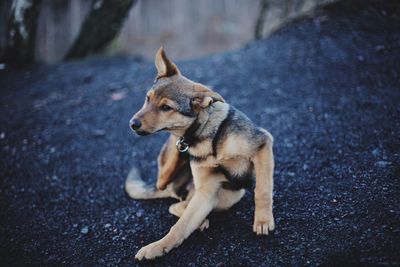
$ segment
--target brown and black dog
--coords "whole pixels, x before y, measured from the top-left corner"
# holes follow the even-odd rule
[[[130,122],[131,128],[141,136],[164,130],[172,134],[161,149],[158,161],[158,178],[156,187],[146,185],[140,178],[137,168],[133,167],[127,178],[125,186],[127,192],[133,199],[145,199],[169,197],[177,198],[180,202],[173,204],[169,209],[170,213],[180,218],[165,237],[140,249],[134,257],[139,260],[156,258],[163,255],[179,245],[198,227],[201,231],[209,226],[208,216],[210,212],[229,209],[243,197],[246,187],[250,187],[255,176],[256,181],[255,192],[255,210],[253,230],[257,235],[267,234],[274,229],[273,204],[273,138],[269,132],[253,124],[247,116],[225,102],[220,95],[203,85],[192,81],[182,75],[175,64],[168,59],[161,47],[155,56],[155,63],[158,73],[153,87],[148,91],[144,105],[133,117]]]

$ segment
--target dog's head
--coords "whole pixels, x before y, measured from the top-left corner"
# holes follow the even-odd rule
[[[215,101],[224,101],[220,95],[203,85],[193,82],[182,75],[176,65],[168,59],[162,47],[158,51],[155,57],[155,63],[158,73],[153,87],[148,92],[143,107],[134,115],[130,121],[130,125],[133,130],[140,135],[145,135],[164,130],[168,131],[178,136],[182,136],[202,111],[206,109]]]

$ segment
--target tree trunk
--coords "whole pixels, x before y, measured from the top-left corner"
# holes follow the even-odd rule
[[[122,26],[125,19],[128,14],[131,7],[137,0],[92,0],[91,9],[82,26],[79,35],[65,57],[67,59],[78,58],[82,58],[101,51],[115,38]]]
[[[35,38],[40,4],[40,0],[14,0],[11,8],[11,12],[8,23],[7,36],[7,42],[3,58],[4,62],[13,65],[22,65],[34,62],[34,58]]]
[[[261,0],[260,7],[260,11],[256,22],[255,31],[255,39],[261,39],[263,36],[264,26],[266,14],[267,11],[269,6],[269,1],[267,0]]]

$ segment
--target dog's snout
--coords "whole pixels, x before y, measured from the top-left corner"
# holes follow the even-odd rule
[[[140,128],[142,125],[140,121],[141,120],[136,119],[132,119],[130,122],[131,125],[130,125],[132,129],[136,131],[136,130],[140,129]]]

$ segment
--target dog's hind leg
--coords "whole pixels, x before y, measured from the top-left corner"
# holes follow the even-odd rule
[[[243,197],[245,193],[245,189],[235,190],[230,190],[221,188],[218,193],[218,203],[214,210],[219,211],[226,210],[230,208],[239,201]]]
[[[169,208],[169,213],[178,217],[179,218],[181,217],[184,211],[189,203],[189,200],[185,200],[177,203],[172,204]],[[199,230],[202,231],[209,228],[209,220],[207,219],[206,218],[200,226],[199,225]]]
[[[221,211],[229,209],[241,199],[245,193],[245,189],[237,190],[229,190],[221,188],[218,193],[218,203],[214,209],[213,211]],[[181,217],[189,202],[189,200],[185,200],[177,203],[172,204],[169,208],[169,212],[174,215],[178,217]],[[209,228],[209,220],[205,219],[203,223],[200,225],[199,229],[202,231]]]
[[[183,168],[190,168],[189,163],[189,158],[188,154],[184,153],[180,153],[176,148],[176,143],[178,139],[174,135],[170,135],[170,137],[166,141],[162,147],[157,160],[158,162],[157,188],[163,190],[172,182],[174,182],[177,173]]]
[[[187,200],[172,204],[169,208],[169,213],[178,217],[181,217],[189,202],[188,200]]]

